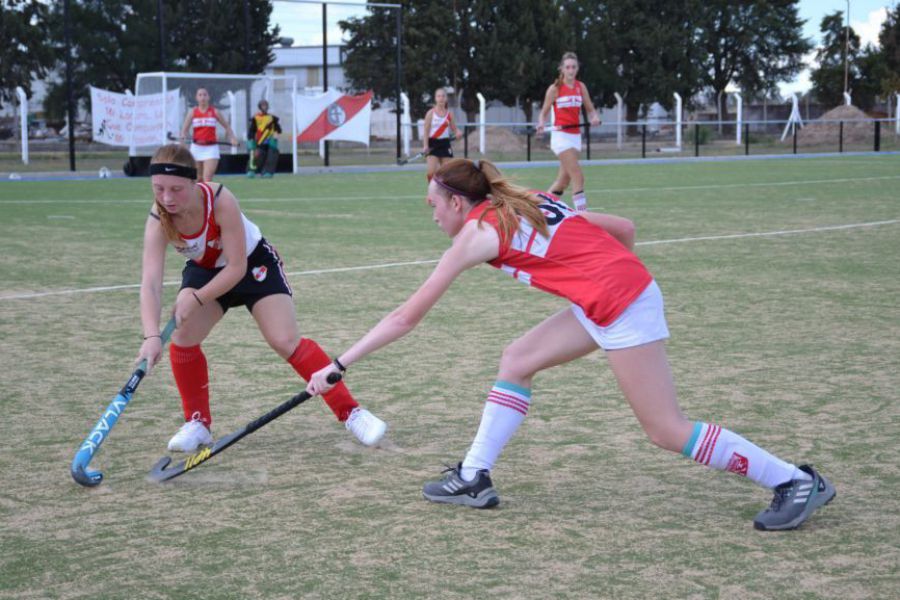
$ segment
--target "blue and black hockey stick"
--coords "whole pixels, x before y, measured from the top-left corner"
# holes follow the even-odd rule
[[[138,366],[124,386],[102,414],[99,420],[80,446],[73,459],[71,467],[71,473],[74,480],[81,485],[91,487],[99,485],[104,477],[101,472],[88,470],[88,466],[94,455],[108,435],[127,406],[140,382],[146,374],[148,365],[145,358]],[[175,328],[175,320],[174,315],[160,334],[162,345],[166,344]]]

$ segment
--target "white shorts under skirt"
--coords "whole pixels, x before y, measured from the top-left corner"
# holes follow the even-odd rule
[[[560,131],[552,131],[550,144],[551,148],[555,155],[559,155],[566,150],[573,149],[580,153],[582,148],[582,138],[581,133],[572,133]]]
[[[620,316],[607,327],[600,326],[589,319],[582,308],[573,304],[572,309],[576,317],[585,329],[601,348],[605,350],[623,349],[641,345],[668,338],[669,332],[664,314],[664,301],[660,290],[655,281],[651,282],[638,298],[632,302]]]
[[[196,161],[200,162],[208,160],[216,160],[220,159],[220,153],[218,144],[204,145],[200,145],[192,143],[190,147],[190,151],[195,160]]]

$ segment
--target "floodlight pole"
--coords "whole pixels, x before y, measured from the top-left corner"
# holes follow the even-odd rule
[[[396,117],[397,137],[396,157],[398,161],[401,157],[401,116],[400,111],[401,95],[402,49],[402,9],[399,5],[394,8],[395,12],[397,44],[396,67],[396,101],[397,113]]]
[[[845,98],[848,91],[849,63],[849,42],[850,0],[847,0],[847,9],[845,29],[844,65],[844,90]]]
[[[164,17],[164,11],[163,0],[158,0],[157,5],[158,26],[159,36],[159,41],[160,47],[159,49],[160,71],[166,71],[165,50],[165,40]]]
[[[323,93],[328,94],[328,55],[327,32],[327,2],[322,2],[322,22],[323,44]],[[323,147],[323,154],[324,166],[328,167],[330,163],[329,150],[329,145],[327,140],[323,140],[322,149]]]
[[[68,128],[69,157],[70,171],[76,171],[74,136],[75,120],[75,107],[73,91],[72,72],[71,41],[70,0],[64,0],[64,29],[65,61],[66,65],[65,72],[66,79]]]

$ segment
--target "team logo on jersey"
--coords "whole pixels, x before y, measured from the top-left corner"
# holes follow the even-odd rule
[[[339,127],[343,125],[346,120],[346,113],[342,106],[336,102],[329,105],[327,112],[327,119],[330,124],[335,127]]]
[[[744,476],[747,476],[749,466],[749,462],[747,458],[735,452],[731,457],[725,470]]]
[[[260,282],[264,281],[267,275],[267,266],[260,266],[252,269],[251,271],[253,276],[256,281]]]

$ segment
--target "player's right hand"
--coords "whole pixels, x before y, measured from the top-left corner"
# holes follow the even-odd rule
[[[149,374],[153,367],[158,363],[161,358],[162,352],[162,339],[158,336],[153,336],[144,340],[141,346],[137,357],[135,360],[135,367],[143,360],[147,359],[147,367],[146,374]]]

